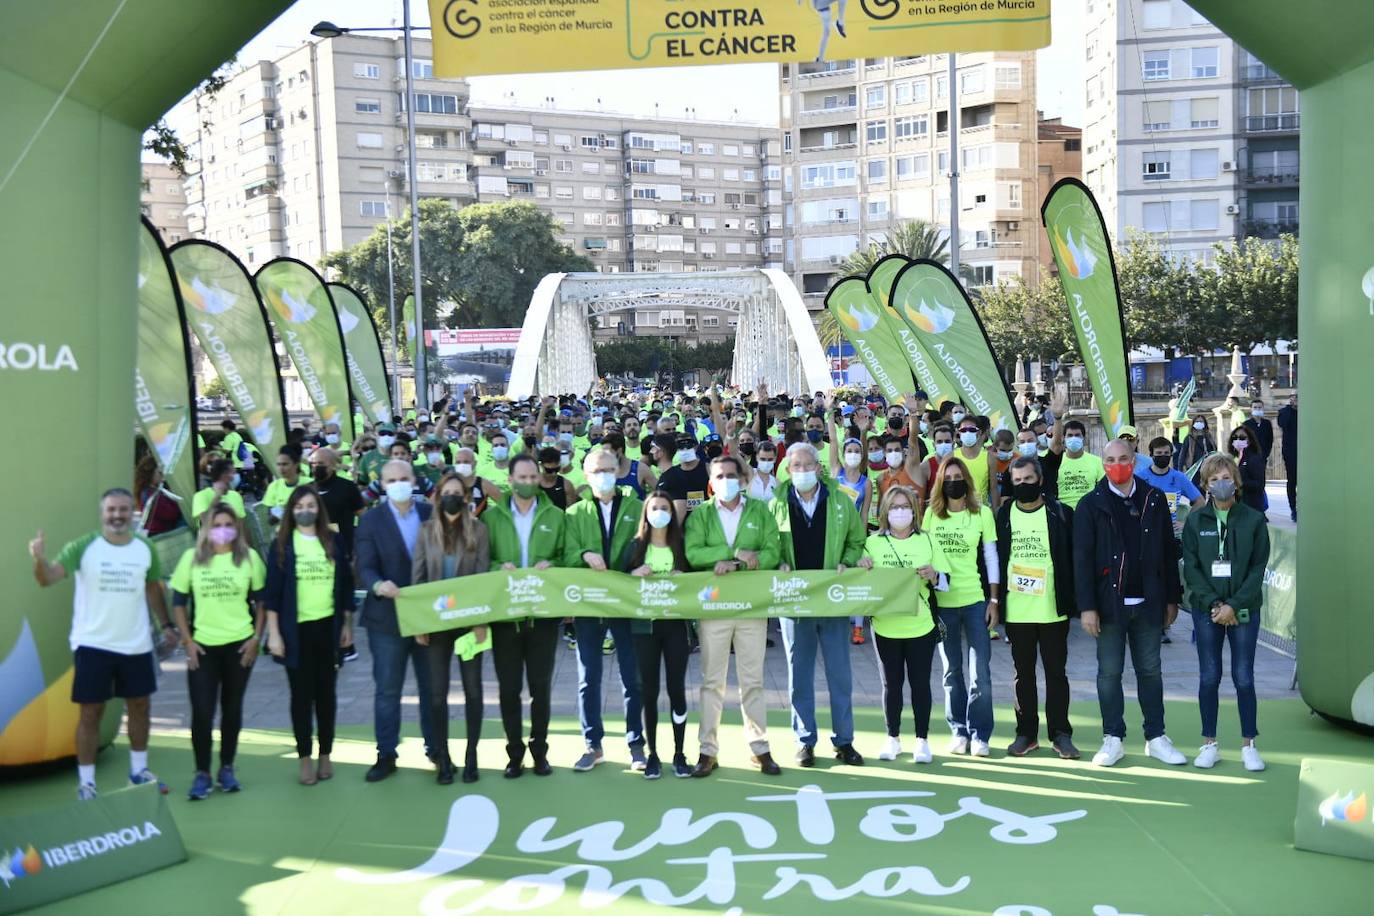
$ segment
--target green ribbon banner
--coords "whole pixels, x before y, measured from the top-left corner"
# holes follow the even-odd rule
[[[21,816],[0,818],[0,912],[18,912],[132,878],[186,860],[184,844],[165,800],[154,785],[145,785],[99,795],[96,799]]]
[[[134,404],[140,430],[155,456],[169,491],[182,499],[183,514],[189,516],[190,502],[197,487],[194,441],[194,407],[189,348],[182,307],[166,254],[156,231],[145,219],[142,224],[138,281],[138,345],[134,379]]]
[[[866,281],[869,293],[883,309],[887,323],[899,345],[905,353],[914,376],[928,396],[931,405],[938,406],[946,401],[959,402],[960,396],[957,388],[892,306],[892,291],[897,276],[911,260],[899,254],[892,254],[883,258],[871,269]]]
[[[668,576],[641,577],[582,569],[550,568],[542,570],[528,569],[497,571],[404,587],[395,600],[400,631],[406,636],[503,621],[584,616],[646,619],[701,619],[787,617],[884,616],[919,613],[917,579],[914,569],[851,569],[844,571],[740,571],[720,577],[709,571]]]
[[[377,330],[370,310],[356,291],[341,283],[328,283],[327,287],[334,301],[346,348],[346,355],[352,391],[364,411],[373,423],[390,423],[393,415],[385,363]],[[356,433],[360,436],[364,430],[358,429]]]
[[[976,312],[959,282],[944,266],[929,260],[914,260],[901,270],[893,285],[892,306],[919,341],[943,368],[966,406],[989,418],[992,431],[1017,428],[1016,414],[1000,366]]]
[[[1133,423],[1123,313],[1119,293],[1116,268],[1102,215],[1088,188],[1076,179],[1066,178],[1055,184],[1042,207],[1042,219],[1048,235],[1079,347],[1105,428],[1111,438],[1116,438],[1122,426]]]
[[[889,403],[899,403],[904,396],[914,392],[915,384],[905,356],[884,316],[884,310],[873,300],[863,279],[852,277],[836,283],[826,296],[825,305],[835,317],[842,332],[871,374]]]
[[[352,404],[343,336],[332,298],[322,279],[305,263],[289,258],[278,258],[263,266],[256,275],[254,282],[270,312],[278,334],[300,377],[322,423],[338,423],[344,446],[352,440],[350,417]]]
[[[224,383],[246,430],[271,469],[273,459],[286,440],[288,424],[270,327],[255,288],[240,262],[227,250],[213,243],[190,239],[172,247],[170,256],[191,328]]]

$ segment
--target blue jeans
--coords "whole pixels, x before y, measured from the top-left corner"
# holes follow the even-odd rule
[[[1257,736],[1257,705],[1254,681],[1254,662],[1260,625],[1260,612],[1251,611],[1249,622],[1226,627],[1213,623],[1208,611],[1193,611],[1193,617],[1200,671],[1199,698],[1203,738],[1215,738],[1217,733],[1218,694],[1222,676],[1222,658],[1223,644],[1229,641],[1231,674],[1236,693],[1243,738],[1251,739]]]
[[[604,632],[609,629],[613,637],[622,686],[627,741],[630,747],[642,746],[645,740],[642,731],[642,698],[638,676],[638,670],[629,620],[576,617],[574,623],[577,644],[578,670],[579,718],[585,742],[589,748],[600,748],[604,737],[601,690],[603,665],[602,647]]]
[[[939,646],[944,672],[945,712],[948,725],[954,737],[973,738],[986,742],[990,741],[994,723],[990,668],[991,642],[986,621],[986,606],[983,601],[968,606],[953,608],[940,608],[939,614],[946,630],[946,636]],[[969,651],[968,657],[972,672],[971,683],[966,689],[964,675],[964,642],[966,638]]]
[[[428,711],[430,702],[427,649],[416,642],[414,638],[368,629],[368,640],[374,684],[374,729],[379,756],[396,757],[400,734],[401,704],[407,661],[411,663],[417,684],[419,720],[427,756],[433,752],[434,745]]]
[[[792,727],[800,745],[814,747],[817,741],[814,674],[817,651],[819,646],[828,684],[832,727],[832,744],[836,747],[852,745],[854,736],[851,666],[849,657],[851,626],[846,617],[800,619],[782,618],[780,622],[788,664]]]
[[[1097,643],[1097,690],[1105,735],[1124,738],[1126,734],[1122,680],[1126,648],[1129,642],[1139,701],[1143,716],[1143,731],[1147,742],[1165,733],[1161,665],[1162,615],[1142,604],[1126,607],[1111,621],[1103,620]]]

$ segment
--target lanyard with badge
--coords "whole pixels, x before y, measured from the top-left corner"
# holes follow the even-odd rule
[[[938,636],[938,641],[943,641],[947,634],[946,627],[939,615],[934,613],[934,593],[926,580],[918,575],[918,580],[921,586],[921,596],[925,601],[937,628]],[[909,568],[905,560],[893,545],[890,535],[883,535],[893,558],[899,568]],[[926,538],[929,554],[934,556],[934,546],[930,534],[926,532],[922,532]]]
[[[1212,565],[1212,577],[1218,579],[1230,579],[1232,574],[1231,569],[1232,565],[1227,556],[1226,543],[1227,525],[1218,517],[1217,522],[1218,554]]]

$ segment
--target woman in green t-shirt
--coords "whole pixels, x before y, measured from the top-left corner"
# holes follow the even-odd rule
[[[684,748],[687,714],[686,691],[686,673],[690,649],[689,623],[684,620],[635,620],[631,622],[642,693],[644,731],[649,751],[643,778],[656,780],[662,774],[656,741],[661,668],[666,671],[666,684],[674,737],[673,774],[680,778],[691,777],[692,769],[687,762]],[[625,548],[620,569],[638,577],[663,577],[691,571],[685,555],[683,528],[674,511],[673,497],[669,492],[657,488],[645,501],[636,536]]]
[[[947,585],[948,564],[936,541],[929,534],[921,532],[914,517],[918,499],[914,489],[901,485],[890,486],[879,505],[879,531],[867,538],[864,553],[858,565],[864,568],[900,568],[913,570],[919,603],[915,616],[874,616],[873,628],[883,690],[885,720],[888,737],[878,759],[895,761],[902,752],[900,738],[905,683],[909,683],[916,737],[913,757],[916,763],[929,763],[933,760],[927,737],[931,708],[930,672],[934,651],[940,637],[929,603],[930,586]]]
[[[290,711],[299,762],[299,781],[304,786],[332,778],[332,753],[337,705],[336,682],[340,649],[352,645],[352,569],[331,527],[327,511],[313,486],[305,485],[294,490],[286,501],[278,533],[267,559],[265,598],[269,653],[286,667],[290,691]],[[312,759],[312,713],[319,744],[318,766]]]
[[[195,547],[184,552],[172,576],[173,607],[187,657],[188,689],[192,710],[191,730],[196,772],[188,797],[192,800],[206,799],[214,787],[210,774],[213,724],[217,705],[220,713],[220,767],[216,779],[222,792],[235,792],[242,788],[233,771],[242,716],[243,699],[264,627],[264,609],[260,594],[266,582],[263,560],[251,548],[240,518],[229,504],[217,501],[204,514]]]

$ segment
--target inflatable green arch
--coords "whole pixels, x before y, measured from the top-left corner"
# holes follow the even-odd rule
[[[5,498],[0,551],[0,766],[17,766],[71,756],[74,707],[67,701],[69,588],[42,592],[32,583],[25,545],[33,527],[44,526],[50,543],[59,544],[96,524],[96,494],[130,478],[140,138],[144,129],[284,8],[287,0],[47,0],[6,6],[0,14],[0,92],[7,120],[0,134],[0,272],[6,287],[0,310],[0,427],[11,437],[0,456]],[[1299,672],[1304,700],[1323,715],[1374,727],[1374,615],[1360,571],[1367,560],[1362,526],[1374,513],[1374,494],[1364,473],[1374,450],[1374,430],[1365,421],[1368,386],[1363,371],[1374,351],[1374,282],[1364,283],[1374,261],[1374,181],[1368,179],[1374,120],[1365,116],[1374,91],[1374,4],[1344,0],[1191,0],[1193,6],[1280,72],[1303,92],[1301,337],[1304,351],[1301,494],[1305,521],[1299,558]]]

